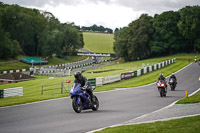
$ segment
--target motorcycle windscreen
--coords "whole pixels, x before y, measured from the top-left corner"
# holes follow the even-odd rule
[[[74,89],[75,88],[80,87],[80,84],[78,83],[74,83],[72,88]]]

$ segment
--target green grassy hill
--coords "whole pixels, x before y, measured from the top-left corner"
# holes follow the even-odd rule
[[[114,53],[113,49],[114,35],[112,34],[99,33],[83,32],[83,35],[85,44],[84,48],[96,53]]]

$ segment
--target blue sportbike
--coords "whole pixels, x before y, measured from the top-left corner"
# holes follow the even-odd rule
[[[81,89],[81,85],[78,83],[74,83],[74,84],[70,91],[71,96],[72,100],[72,106],[74,110],[76,113],[80,113],[83,110],[92,109],[93,111],[97,111],[99,107],[99,102],[96,96],[94,94],[93,102],[91,102],[91,99],[89,94],[85,91]],[[94,89],[96,88],[92,88],[92,92]]]

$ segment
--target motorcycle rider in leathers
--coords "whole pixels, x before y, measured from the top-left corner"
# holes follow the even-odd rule
[[[85,77],[81,74],[82,73],[78,71],[74,73],[74,77],[75,77],[74,83],[78,83],[82,85],[81,86],[82,90],[86,91],[90,96],[91,98],[91,102],[93,102],[93,95],[92,88],[89,83],[86,77]]]
[[[166,86],[167,89],[167,82],[165,78],[162,73],[160,73],[159,78],[158,77],[157,82],[161,81],[165,81],[164,82]]]
[[[175,83],[177,84],[177,80],[175,75],[172,73],[171,77],[170,75],[169,82],[171,78],[175,79]]]

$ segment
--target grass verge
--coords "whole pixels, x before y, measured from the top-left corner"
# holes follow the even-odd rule
[[[182,99],[175,103],[178,104],[186,104],[195,103],[199,103],[200,101],[200,92],[197,93],[189,97],[186,97]]]
[[[95,132],[96,133],[196,133],[200,131],[200,125],[199,127],[200,121],[200,116],[196,116],[194,117],[183,118],[179,119],[166,121],[151,123],[150,123],[135,125],[122,126],[111,128],[107,128],[101,131]]]

